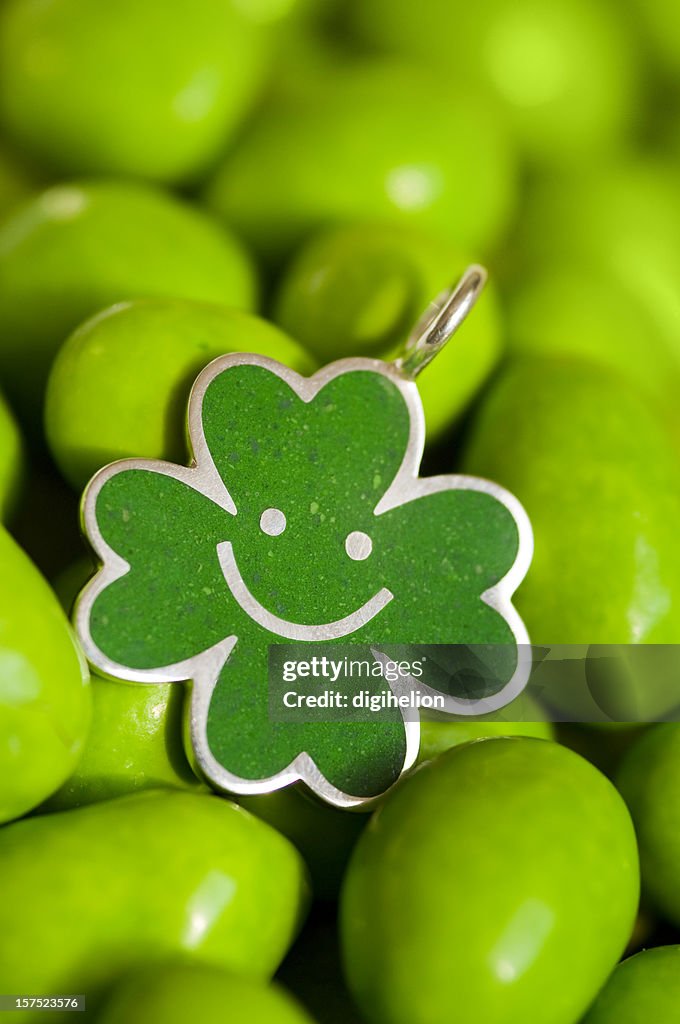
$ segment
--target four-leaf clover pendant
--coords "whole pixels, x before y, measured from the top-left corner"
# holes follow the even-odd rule
[[[188,429],[192,460],[188,467],[149,460],[124,460],[103,468],[90,482],[83,499],[84,530],[102,566],[75,605],[76,629],[89,662],[107,677],[143,683],[187,682],[191,759],[214,788],[233,794],[262,794],[302,780],[318,796],[339,807],[359,806],[383,794],[416,760],[420,721],[396,708],[371,720],[365,711],[336,720],[278,721],[269,713],[268,654],[270,644],[363,644],[379,655],[381,646],[408,644],[501,645],[512,652],[506,678],[498,691],[478,698],[444,694],[445,711],[474,715],[502,707],[522,691],[528,676],[526,631],[510,600],[530,564],[532,541],[528,518],[515,498],[489,481],[460,476],[418,477],[425,426],[414,376],[450,336],[473,303],[486,275],[474,267],[418,326],[403,357],[394,364],[364,358],[345,358],[305,378],[272,360],[248,354],[229,354],[211,363],[196,379],[189,402]]]

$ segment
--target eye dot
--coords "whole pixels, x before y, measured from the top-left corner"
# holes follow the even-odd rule
[[[260,528],[266,534],[273,537],[278,536],[285,530],[287,523],[285,515],[281,510],[274,508],[267,508],[262,514],[260,520]]]
[[[350,559],[358,561],[364,560],[370,556],[373,544],[371,538],[365,533],[361,531],[353,531],[346,536],[345,545],[346,552]]]

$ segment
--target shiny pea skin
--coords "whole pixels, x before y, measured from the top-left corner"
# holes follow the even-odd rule
[[[0,908],[0,990],[30,993],[84,993],[91,1009],[120,975],[141,963],[176,957],[229,969],[248,978],[266,979],[274,972],[295,936],[306,902],[306,875],[300,856],[282,836],[240,808],[219,797],[167,791],[149,791],[58,814],[24,820],[0,830],[0,868],[4,895]]]
[[[651,727],[631,748],[620,766],[616,779],[618,787],[627,803],[637,831],[640,852],[643,888],[662,916],[680,926],[680,723],[670,722]]]
[[[314,230],[363,220],[416,227],[482,256],[497,243],[511,218],[516,201],[517,175],[515,157],[495,109],[469,92],[447,97],[438,79],[425,71],[390,62],[360,61],[349,67],[328,70],[300,94],[271,96],[262,105],[208,186],[207,201],[264,259],[281,261]]]
[[[143,457],[186,462],[186,412],[189,393],[195,377],[211,360],[233,351],[248,351],[273,358],[301,372],[311,372],[315,365],[301,346],[268,322],[237,310],[211,304],[169,299],[152,299],[120,304],[93,317],[78,328],[61,348],[52,368],[47,389],[45,419],[48,442],[62,473],[79,490],[100,467],[119,458]]]
[[[230,137],[254,99],[263,71],[264,34],[249,14],[262,5],[219,0],[120,0],[110,5],[94,0],[53,0],[48,4],[36,4],[26,0],[7,0],[0,15],[0,117],[8,132],[39,159],[63,174],[112,174],[171,182],[181,181],[203,170]]]
[[[644,950],[622,962],[616,968],[581,1024],[650,1024],[655,1021],[670,1024],[678,1019],[678,1008],[680,1004],[680,945],[669,945]]]
[[[90,720],[89,677],[68,622],[55,596],[30,560],[7,533],[0,526],[0,564],[3,570],[0,585],[0,823],[19,817],[37,806],[60,786],[73,770],[82,751]]]
[[[20,207],[0,228],[0,377],[16,407],[37,429],[46,378],[52,361],[67,336],[85,319],[112,303],[143,297],[169,296],[215,302],[246,309],[254,304],[255,284],[252,264],[235,238],[200,211],[160,189],[139,183],[103,180],[52,187]]]
[[[92,702],[92,723],[80,758],[73,772],[62,786],[48,801],[45,810],[52,811],[63,810],[117,797],[144,789],[165,787],[196,790],[204,788],[191,769],[182,745],[185,689],[182,684],[137,684],[112,681],[93,676],[91,680]]]
[[[196,1021],[202,1024],[272,1024],[313,1024],[312,1020],[297,1002],[282,988],[276,985],[265,986],[260,983],[222,971],[211,966],[178,962],[151,968],[142,968],[121,982],[114,990],[97,1019],[97,1024],[184,1024],[188,1021]]]
[[[639,884],[636,838],[626,807],[611,783],[579,756],[556,743],[532,738],[490,738],[459,746],[422,767],[395,789],[374,816],[355,849],[341,896],[341,928],[344,962],[349,985],[366,1019],[377,1024],[447,1024],[454,1019],[477,1020],[489,1024],[530,1021],[534,1024],[574,1024],[595,997],[623,951],[635,921]]]
[[[361,224],[323,232],[303,246],[283,276],[274,313],[277,322],[324,362],[355,355],[392,359],[397,356],[413,326],[433,300],[454,283],[473,259],[463,255],[456,246],[411,228]],[[457,333],[455,344],[446,347],[438,356],[436,364],[417,379],[425,413],[428,437],[431,441],[456,419],[493,369],[502,351],[502,333],[497,299],[493,286],[488,286],[473,313]]]
[[[680,478],[676,448],[657,411],[625,378],[580,358],[527,358],[510,360],[481,403],[471,424],[462,462],[462,471],[500,482],[519,498],[532,521],[535,549],[531,569],[515,600],[535,644],[677,643],[680,637],[676,606],[680,598],[680,553],[674,528],[680,514]]]

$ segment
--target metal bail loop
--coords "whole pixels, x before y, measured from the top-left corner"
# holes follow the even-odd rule
[[[461,278],[455,285],[441,293],[429,306],[413,328],[405,343],[403,354],[395,360],[394,365],[405,378],[413,381],[447,343],[463,322],[478,299],[486,283],[488,275],[485,268],[476,264],[468,267]]]

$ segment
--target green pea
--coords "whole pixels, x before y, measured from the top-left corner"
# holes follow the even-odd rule
[[[610,0],[485,0],[470,5],[454,4],[447,0],[424,0],[417,4],[396,4],[389,0],[352,0],[350,18],[358,35],[372,44],[440,69],[451,86],[467,97],[472,89],[492,95],[526,154],[536,162],[552,164],[591,162],[617,147],[630,135],[634,112],[638,109],[640,88],[639,52],[629,16]]]
[[[249,978],[267,978],[273,973],[295,935],[307,893],[303,863],[292,846],[275,831],[231,803],[217,797],[167,791],[148,791],[60,814],[32,818],[7,827],[0,832],[0,866],[4,895],[0,910],[0,990],[28,993],[85,993],[92,1009],[102,994],[126,969],[176,956],[229,969]]]
[[[450,244],[408,228],[359,225],[322,233],[304,246],[282,279],[274,319],[324,362],[350,355],[376,356],[391,359],[397,355],[407,336],[428,305],[446,288],[450,287],[471,261]],[[438,355],[436,369],[426,370],[417,381],[424,406],[429,439],[433,438],[455,419],[495,365],[501,350],[501,327],[495,292],[491,286],[452,343]]]
[[[536,707],[535,716],[537,721],[488,721],[481,719],[431,720],[421,722],[421,741],[418,761],[423,762],[432,759],[459,745],[479,738],[516,736],[533,737],[549,740],[553,738],[554,731],[550,722],[540,720],[541,711]]]
[[[535,548],[531,571],[515,599],[534,643],[557,644],[676,643],[680,637],[675,605],[679,599],[680,555],[674,528],[680,511],[680,479],[675,448],[652,407],[622,378],[596,364],[574,359],[524,358],[510,363],[487,395],[472,424],[462,463],[464,471],[498,481],[518,496],[532,520]]]
[[[547,176],[538,180],[529,192],[513,249],[518,270],[529,280],[539,269],[554,262],[567,262],[579,268],[583,276],[594,275],[595,281],[610,277],[627,293],[626,306],[639,305],[653,326],[646,329],[644,339],[650,337],[653,350],[646,369],[639,370],[643,384],[655,373],[653,362],[660,355],[655,337],[661,337],[676,360],[680,362],[680,192],[677,185],[678,172],[674,162],[640,157],[633,159],[619,159],[602,167],[592,167],[589,162],[577,173]],[[582,302],[578,293],[571,301],[574,305]],[[635,358],[636,369],[642,360]]]
[[[367,1020],[382,1024],[444,1024],[457,1019],[496,1024],[518,1021],[573,1024],[587,1008],[622,954],[634,922],[638,896],[638,866],[634,832],[626,808],[612,784],[587,762],[560,745],[544,740],[517,737],[488,739],[460,746],[424,766],[397,788],[376,813],[354,851],[341,897],[341,929],[346,973],[351,988]]]
[[[495,110],[469,93],[446,97],[437,80],[424,72],[398,65],[371,62],[340,68],[318,77],[303,93],[269,96],[215,176],[208,190],[208,201],[267,259],[282,259],[313,230],[364,220],[421,228],[480,256],[497,242],[513,211],[516,189],[516,165]]]
[[[76,326],[95,312],[118,301],[144,297],[167,296],[217,302],[248,308],[254,303],[253,269],[237,241],[199,211],[158,189],[142,184],[103,181],[52,187],[19,209],[0,229],[0,377],[22,412],[36,417],[49,367],[61,344]]]
[[[528,274],[510,290],[506,303],[508,346],[512,353],[542,356],[577,356],[601,363],[624,375],[677,418],[677,398],[680,376],[678,359],[671,350],[651,308],[622,284],[603,271],[579,267],[572,262],[551,260],[548,266]]]
[[[52,368],[46,397],[46,432],[54,457],[65,476],[77,488],[82,488],[95,471],[117,458],[137,456],[182,462],[186,460],[186,409],[191,385],[198,374],[211,360],[231,351],[248,351],[275,358],[297,370],[311,372],[314,364],[301,347],[268,322],[235,310],[201,303],[160,299],[120,304],[97,315],[77,329],[60,350]]]
[[[628,806],[635,824],[640,850],[643,887],[662,915],[680,925],[680,723],[670,722],[652,727],[632,747],[623,761],[617,776],[617,784]]]
[[[118,985],[97,1019],[97,1024],[185,1024],[189,1020],[201,1024],[292,1024],[313,1024],[310,1017],[290,995],[278,986],[265,986],[206,965],[172,963],[157,967],[140,969]]]
[[[207,166],[239,124],[253,100],[262,75],[264,38],[252,15],[266,4],[246,4],[223,0],[173,0],[169,2],[122,0],[110,5],[93,0],[56,0],[46,5],[24,0],[10,0],[2,5],[0,24],[0,116],[8,132],[39,158],[63,173],[110,173],[170,181],[184,180]]]
[[[680,945],[669,945],[645,950],[629,958],[618,965],[583,1021],[583,1024],[649,1024],[653,1021],[671,1023],[677,1016],[680,999]]]
[[[13,415],[0,392],[0,520],[4,521],[9,518],[15,506],[23,475],[23,448],[20,432]]]
[[[87,673],[69,626],[56,598],[28,558],[5,531],[0,528],[0,564],[2,568],[2,585],[0,589],[0,823],[21,816],[39,804],[60,786],[72,771],[82,750],[90,718],[90,696]]]
[[[180,684],[136,684],[111,681],[93,676],[91,682],[93,710],[92,723],[82,754],[74,771],[63,785],[48,801],[45,810],[62,810],[113,798],[144,789],[166,787],[196,789],[203,788],[190,768],[183,746],[184,687]]]

